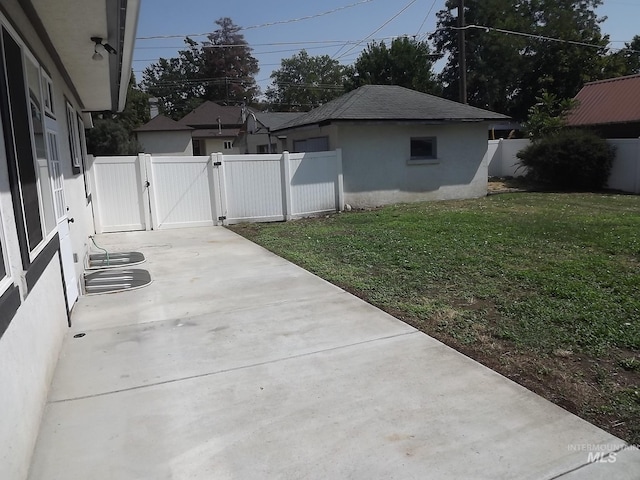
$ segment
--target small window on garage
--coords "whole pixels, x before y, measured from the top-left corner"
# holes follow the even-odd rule
[[[437,144],[436,137],[411,137],[411,146],[410,161],[433,160],[437,159]]]
[[[224,141],[224,149],[227,150],[231,150],[233,147],[233,142],[231,141]]]

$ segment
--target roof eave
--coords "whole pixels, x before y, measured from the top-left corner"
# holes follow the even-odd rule
[[[460,123],[482,123],[500,120],[509,120],[511,117],[503,116],[493,118],[450,118],[428,119],[335,119],[329,119],[302,124],[277,128],[270,130],[273,132],[282,132],[290,130],[314,128],[338,123],[343,124],[377,125],[393,123],[403,125],[438,125]]]

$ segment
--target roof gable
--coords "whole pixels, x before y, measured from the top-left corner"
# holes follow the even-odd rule
[[[183,117],[179,122],[184,125],[188,125],[194,127],[199,127],[214,126],[218,125],[218,117],[221,125],[230,125],[239,126],[243,124],[242,117],[242,108],[234,106],[223,106],[211,101],[206,101],[195,109]]]
[[[166,131],[189,131],[194,130],[190,127],[182,124],[162,115],[158,115],[145,124],[138,128],[133,131],[138,132]]]
[[[578,103],[567,118],[568,125],[573,126],[600,125],[604,124],[636,122],[640,121],[640,74],[587,83],[575,97]]]
[[[339,121],[343,120],[360,121],[464,121],[501,120],[510,118],[503,115],[398,86],[386,85],[366,85],[344,95],[289,122],[277,129],[284,129],[330,121]]]

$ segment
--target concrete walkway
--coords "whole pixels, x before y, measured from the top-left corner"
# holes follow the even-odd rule
[[[73,313],[73,324],[63,347],[30,473],[31,480],[296,479],[636,479],[640,478],[640,451],[558,407],[396,319],[221,227],[105,235],[96,240],[111,251],[136,249],[145,253],[154,284],[136,291],[81,298]],[[615,452],[601,462],[588,463],[590,452]]]

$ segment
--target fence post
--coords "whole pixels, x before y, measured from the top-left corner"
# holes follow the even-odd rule
[[[288,151],[284,151],[281,158],[282,166],[281,170],[282,174],[283,202],[283,215],[286,221],[291,220],[293,212],[291,186],[290,163],[290,155]]]
[[[339,211],[343,211],[345,203],[344,200],[343,171],[342,160],[342,149],[338,148],[336,151],[336,169],[337,173],[336,184],[336,203],[337,201],[336,210]]]
[[[228,203],[226,191],[226,180],[225,169],[224,156],[220,151],[216,154],[216,162],[220,165],[214,169],[214,179],[217,174],[217,185],[219,186],[220,196],[220,202],[216,202],[218,208],[215,220],[217,225],[225,225],[228,214]]]
[[[88,165],[88,169],[91,193],[94,231],[97,234],[103,233],[100,212],[100,203],[97,188],[97,182],[95,170],[95,158],[92,154],[87,156]]]
[[[153,225],[153,221],[156,220],[156,215],[152,213],[155,200],[151,194],[152,182],[151,183],[152,176],[151,155],[146,155],[141,152],[138,156],[138,167],[141,175],[142,183],[142,193],[141,198],[145,228],[147,232],[158,227]]]
[[[210,154],[207,163],[207,175],[209,190],[212,220],[212,225],[218,225],[218,217],[222,215],[220,211],[219,202],[217,198],[218,188],[215,186],[219,184],[218,179],[219,177],[218,172],[218,168],[213,165],[217,160],[216,154]]]

